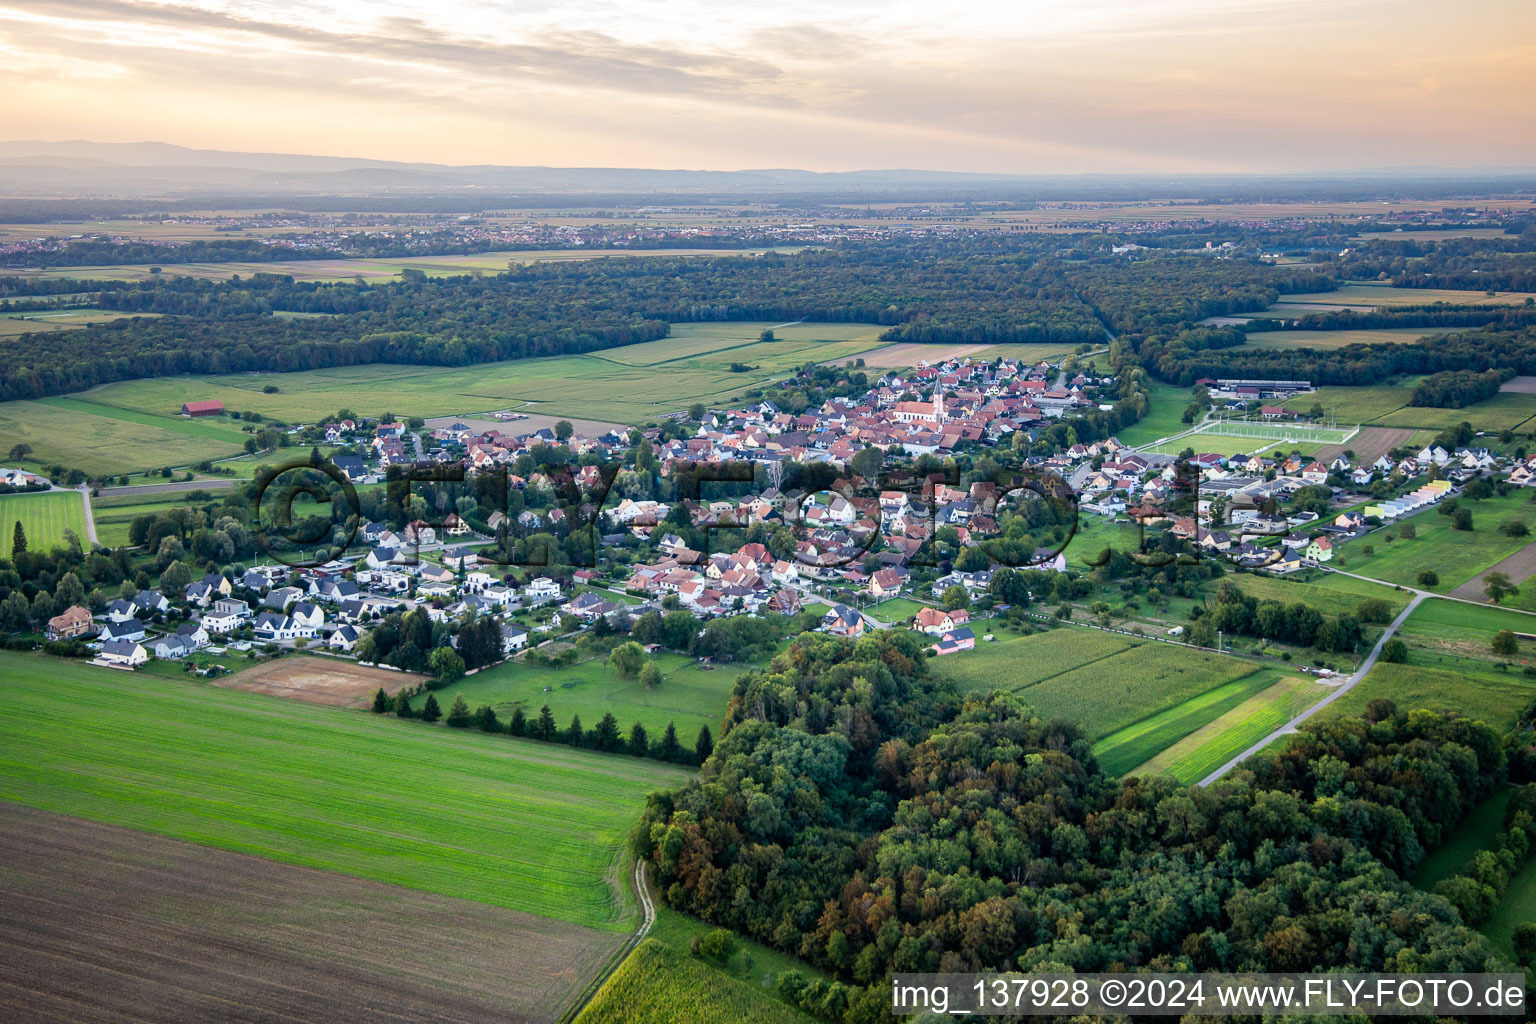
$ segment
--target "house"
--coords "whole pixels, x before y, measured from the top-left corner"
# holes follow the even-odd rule
[[[142,641],[146,635],[145,625],[137,619],[130,619],[119,623],[110,622],[103,627],[99,635],[103,641],[122,640],[137,642]]]
[[[901,593],[905,582],[900,572],[896,568],[887,567],[876,572],[870,578],[868,589],[871,595],[877,598],[895,597]]]
[[[931,635],[940,635],[965,625],[968,621],[969,616],[967,611],[963,610],[946,611],[934,608],[925,608],[913,618],[914,629]]]
[[[195,650],[197,645],[190,638],[176,634],[170,634],[157,637],[148,643],[148,648],[155,657],[171,660],[180,660]]]
[[[168,611],[171,603],[161,594],[154,590],[144,590],[135,595],[133,602],[138,614],[149,614],[162,613]]]
[[[262,601],[262,607],[275,609],[279,611],[285,610],[289,604],[300,599],[304,596],[304,592],[295,587],[285,587],[272,590],[266,594]]]
[[[506,657],[527,646],[528,640],[528,631],[516,625],[503,623],[501,627],[502,649]]]
[[[359,639],[359,634],[353,626],[344,624],[332,630],[326,641],[328,647],[349,653],[353,651]]]
[[[1438,465],[1445,465],[1451,460],[1451,453],[1439,445],[1430,445],[1420,450],[1415,457],[1416,461],[1421,465],[1432,463]]]
[[[937,643],[931,645],[931,649],[939,656],[955,653],[961,651],[974,649],[975,643],[975,636],[972,630],[967,627],[957,629],[944,632]]]
[[[251,614],[245,601],[232,598],[224,598],[214,602],[213,607],[202,615],[199,623],[210,633],[226,633],[239,628],[240,623]]]
[[[294,604],[290,614],[295,622],[301,626],[316,629],[324,624],[324,613],[316,604],[304,602]]]
[[[181,409],[181,415],[191,417],[198,417],[218,415],[225,411],[221,400],[198,400],[184,403]]]
[[[102,662],[115,665],[121,665],[134,668],[147,662],[149,658],[149,652],[138,642],[125,639],[110,640],[104,644],[98,658]]]
[[[799,595],[792,589],[786,587],[775,594],[767,601],[765,607],[767,612],[771,614],[788,615],[797,615],[802,609],[802,605]]]
[[[210,636],[205,626],[200,622],[186,622],[179,625],[173,634],[185,638],[193,644],[194,648],[208,645],[210,641]]]
[[[1308,464],[1301,469],[1300,475],[1303,480],[1309,484],[1317,485],[1326,483],[1329,471],[1322,463],[1314,462]]]
[[[1333,545],[1326,537],[1321,537],[1312,541],[1305,550],[1305,557],[1317,562],[1326,562],[1332,559]]]
[[[823,617],[820,629],[832,635],[851,638],[862,636],[865,631],[864,619],[860,613],[841,604],[837,604],[827,611]]]
[[[541,602],[550,600],[559,597],[561,592],[559,584],[547,577],[539,577],[528,583],[524,590],[525,596],[533,601]]]
[[[368,567],[374,569],[381,569],[391,564],[402,563],[408,559],[395,547],[379,547],[370,551],[365,560]]]
[[[88,635],[94,631],[94,624],[90,611],[82,606],[75,605],[48,620],[46,634],[49,641],[64,641]]]
[[[309,590],[310,595],[320,600],[336,603],[354,598],[360,594],[360,590],[354,581],[345,579],[317,579],[312,581]]]
[[[105,614],[110,623],[120,623],[128,621],[137,617],[137,610],[132,601],[119,599],[109,602],[106,607]]]

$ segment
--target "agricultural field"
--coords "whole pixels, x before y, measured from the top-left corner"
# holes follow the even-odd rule
[[[786,351],[801,352],[813,344],[848,346],[859,344],[864,348],[849,351],[862,351],[880,346],[879,335],[885,328],[871,324],[797,322],[792,324],[765,322],[715,322],[674,324],[669,338],[600,351],[601,356],[612,361],[634,366],[648,366],[691,359],[706,355],[733,350],[755,349],[764,330],[774,330],[775,341],[767,344]],[[723,360],[727,367],[731,361],[758,362],[736,355]],[[803,363],[808,356],[791,365]]]
[[[1151,443],[1190,428],[1182,422],[1182,415],[1192,400],[1192,390],[1156,382],[1149,382],[1150,409],[1145,417],[1120,431],[1116,436],[1122,443],[1134,447]]]
[[[1422,328],[1370,329],[1324,331],[1304,330],[1266,331],[1252,333],[1247,336],[1246,347],[1269,349],[1295,349],[1304,348],[1325,350],[1345,347],[1352,344],[1377,344],[1388,343],[1413,344],[1432,340],[1444,333]]]
[[[380,999],[387,993],[389,1019],[427,1024],[525,1024],[554,1021],[622,943],[623,935],[464,900],[190,843],[0,801],[0,956],[5,964],[5,1016],[10,1020],[221,1020],[237,1005],[246,1020],[300,1020],[328,1024],[379,1018]],[[206,963],[216,950],[217,970],[188,969]]]
[[[915,366],[921,361],[931,365],[952,359],[968,357],[975,358],[991,358],[983,355],[995,347],[979,344],[955,344],[902,342],[885,346],[863,355],[867,367],[874,369],[891,368],[905,368]],[[828,360],[829,365],[842,366],[842,360]]]
[[[92,499],[92,511],[97,530],[98,542],[105,547],[115,547],[128,544],[131,521],[140,515],[164,513],[193,504],[186,500],[185,494],[163,493],[161,494],[131,495],[120,497],[96,497]]]
[[[1128,774],[1164,750],[1212,722],[1272,685],[1276,676],[1273,671],[1259,670],[1249,675],[1217,687],[1108,735],[1094,744],[1094,752],[1105,772],[1113,776]]]
[[[646,939],[630,954],[579,1015],[575,1024],[722,1024],[816,1024],[813,1019],[767,993],[653,939]]]
[[[1482,291],[1447,289],[1395,288],[1383,283],[1351,282],[1334,291],[1313,293],[1290,294],[1282,296],[1276,305],[1310,305],[1333,306],[1363,305],[1373,308],[1432,304],[1437,302],[1471,305],[1500,305],[1524,303],[1528,299],[1536,299],[1533,293],[1500,291],[1491,296]]]
[[[1346,443],[1326,446],[1317,450],[1313,456],[1319,461],[1330,463],[1348,449],[1355,453],[1353,461],[1356,465],[1368,465],[1395,448],[1404,447],[1412,443],[1416,432],[1408,429],[1373,426],[1363,426],[1357,434]]]
[[[1245,659],[1149,640],[1133,648],[1050,677],[1025,688],[1019,695],[1044,718],[1064,718],[1078,723],[1090,738],[1099,738],[1254,672],[1255,664]]]
[[[1473,429],[1493,433],[1508,429],[1531,429],[1521,426],[1536,415],[1536,395],[1513,392],[1500,392],[1487,400],[1458,409],[1447,409],[1407,406],[1375,419],[1378,425],[1396,427],[1411,427],[1438,431],[1465,422],[1471,423]]]
[[[680,740],[690,750],[701,726],[708,724],[716,736],[736,677],[752,667],[744,664],[723,664],[709,672],[693,658],[666,652],[653,659],[664,675],[660,686],[650,691],[636,679],[624,679],[602,659],[591,659],[566,668],[550,668],[511,661],[483,670],[435,693],[437,701],[445,708],[461,692],[472,709],[489,703],[504,721],[520,706],[529,719],[536,718],[544,704],[548,703],[560,729],[568,726],[573,715],[580,715],[584,728],[592,728],[606,711],[614,713],[625,736],[634,722],[641,722],[653,739],[659,739],[668,722],[675,722]],[[425,702],[425,695],[411,702],[418,708]]]
[[[1372,698],[1392,699],[1400,708],[1421,707],[1442,711],[1453,711],[1485,723],[1502,732],[1513,727],[1522,708],[1536,698],[1536,682],[1513,672],[1498,673],[1469,660],[1461,660],[1459,669],[1451,670],[1416,665],[1411,663],[1401,664],[1378,662],[1364,679],[1346,694],[1318,714],[1331,717],[1361,715]]]
[[[1076,347],[1056,344],[1036,343],[1009,343],[988,347],[974,354],[971,358],[981,360],[1010,359],[1025,360],[1032,364],[1042,361],[1055,362],[1074,352]]]
[[[1410,517],[1418,536],[1386,543],[1380,536],[1347,545],[1342,550],[1350,572],[1408,586],[1417,586],[1418,573],[1433,569],[1441,582],[1430,590],[1445,594],[1509,555],[1525,548],[1530,539],[1508,537],[1499,532],[1499,525],[1514,518],[1531,522],[1532,510],[1527,493],[1515,493],[1508,496],[1461,502],[1473,515],[1473,531],[1453,530],[1451,517],[1430,509]],[[1364,543],[1372,543],[1376,553],[1366,556],[1363,551]]]
[[[232,675],[215,680],[215,685],[247,692],[283,697],[335,707],[367,708],[376,691],[382,688],[391,696],[401,688],[424,682],[427,676],[359,665],[354,661],[320,655],[297,655],[263,662]]]
[[[842,358],[865,351],[864,342],[786,338],[786,342],[755,350],[766,364],[748,373],[729,373],[728,365],[742,357],[713,348],[720,355],[698,354],[679,361],[632,365],[621,361],[632,354],[626,346],[589,354],[518,360],[457,368],[380,364],[278,374],[235,374],[206,377],[176,377],[117,382],[71,397],[111,409],[170,418],[187,400],[220,399],[232,411],[256,411],[285,422],[304,422],[347,407],[362,415],[474,418],[474,414],[516,407],[529,414],[591,418],[603,422],[643,423],[698,402],[728,403],[734,395],[755,388],[824,351],[842,352]],[[632,346],[647,361],[659,358],[669,340]],[[178,465],[211,457],[204,448],[193,454],[160,460]],[[864,326],[837,323],[828,329],[834,339]],[[37,403],[0,404],[0,429],[10,407],[36,408]],[[736,328],[741,325],[681,325],[692,328]],[[715,345],[693,335],[684,342]],[[757,347],[755,333],[741,341]],[[267,386],[280,388],[275,394],[264,393]],[[160,447],[146,439],[145,449]]]
[[[1383,385],[1363,387],[1329,386],[1320,388],[1314,392],[1296,397],[1282,403],[1282,407],[1305,414],[1315,405],[1319,405],[1326,411],[1334,413],[1340,421],[1363,424],[1377,422],[1383,417],[1407,405],[1414,388],[1414,381],[1393,386]]]
[[[798,971],[809,979],[833,980],[831,976],[809,963],[737,934],[736,941],[739,952],[727,963],[712,961],[708,964],[713,970],[727,974],[738,981],[757,987],[777,999],[777,978],[790,970]],[[681,954],[689,954],[694,936],[702,937],[716,926],[672,909],[657,899],[655,907],[655,921],[647,938],[660,943]],[[746,954],[750,954],[751,964],[747,963]]]
[[[1186,785],[1198,781],[1326,696],[1330,689],[1310,677],[1284,676],[1165,749],[1136,769],[1133,774],[1146,775],[1167,773]],[[1260,673],[1272,680],[1273,673]]]
[[[66,309],[25,312],[0,313],[0,338],[11,337],[32,333],[48,333],[74,329],[94,324],[110,322],[125,318],[125,314],[117,311],[91,308],[73,308]],[[159,314],[140,313],[133,316],[158,316]]]
[[[461,255],[431,255],[391,258],[357,258],[260,262],[158,263],[162,275],[222,280],[236,275],[247,277],[257,274],[289,275],[299,281],[377,280],[397,277],[406,269],[419,270],[431,277],[477,274],[495,274],[506,270],[509,263],[558,262],[607,258],[754,255],[769,251],[793,252],[801,246],[730,250],[708,249],[625,249],[522,250]],[[57,279],[146,281],[153,277],[149,263],[111,266],[27,268],[6,271],[7,275],[30,279]]]
[[[29,550],[44,552],[66,544],[65,529],[72,530],[84,547],[89,548],[89,534],[85,520],[83,501],[78,491],[63,491],[0,495],[0,558],[11,557],[16,522],[21,522]]]
[[[29,465],[45,466],[56,464],[79,469],[89,475],[115,474],[160,467],[166,465],[181,466],[240,453],[242,442],[219,440],[184,432],[180,424],[162,423],[170,417],[162,414],[145,421],[112,415],[115,410],[103,408],[102,413],[84,421],[77,408],[52,404],[54,400],[0,402],[0,435],[11,443],[27,443],[35,450],[27,461]],[[179,410],[180,402],[171,410]]]
[[[1409,595],[1392,587],[1330,574],[1319,579],[1326,580],[1347,580],[1360,585],[1356,590],[1348,591],[1330,588],[1317,582],[1302,582],[1289,578],[1238,572],[1231,572],[1206,587],[1212,595],[1220,584],[1230,583],[1259,601],[1302,602],[1327,615],[1354,614],[1360,603],[1370,597],[1382,598],[1392,605],[1395,614],[1408,604]]]
[[[972,651],[947,656],[929,663],[934,672],[952,680],[960,691],[1000,689],[1017,693],[1053,676],[1075,670],[1128,650],[1133,646],[1131,639],[1117,634],[1081,628],[1064,627],[990,644],[980,644]]]
[[[1496,633],[1504,629],[1516,633],[1536,634],[1536,615],[1489,606],[1480,607],[1459,602],[1432,599],[1421,603],[1399,631],[1399,635],[1410,647],[1410,663],[1459,671],[1467,660],[1484,663],[1478,668],[1486,670],[1502,660],[1493,654],[1491,645]],[[1525,641],[1513,661],[1515,665],[1536,664],[1536,641]]]
[[[0,720],[0,799],[285,862],[606,929],[625,930],[636,916],[617,883],[625,834],[640,812],[646,792],[678,784],[686,773],[655,761],[591,753],[501,736],[457,732],[215,687],[22,654],[0,653],[0,697],[28,713]]]

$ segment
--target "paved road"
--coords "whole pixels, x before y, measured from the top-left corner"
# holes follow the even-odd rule
[[[210,478],[190,481],[177,481],[160,484],[150,484],[101,488],[98,494],[102,497],[184,492],[196,490],[215,490],[231,488],[244,481],[236,478]]]
[[[1342,697],[1367,675],[1376,662],[1385,644],[1405,622],[1420,602],[1434,595],[1421,591],[1415,591],[1414,596],[1407,606],[1384,631],[1368,656],[1355,673],[1350,676],[1333,692],[1270,734],[1246,749],[1199,782],[1202,787],[1213,784],[1242,762],[1288,734],[1295,733],[1299,725],[1325,707]]]

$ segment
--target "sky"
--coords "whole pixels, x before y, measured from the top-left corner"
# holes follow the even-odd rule
[[[794,167],[823,171],[894,167],[1015,173],[1286,171],[1421,166],[1536,166],[1536,2],[1525,0],[1022,0],[989,3],[900,0],[429,0],[0,0],[0,138],[121,142],[162,141],[193,147],[436,162],[723,169]]]

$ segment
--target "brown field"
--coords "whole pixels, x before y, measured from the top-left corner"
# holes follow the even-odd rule
[[[426,676],[363,666],[337,658],[299,655],[264,662],[231,676],[216,680],[215,685],[256,693],[286,697],[313,703],[342,707],[366,707],[379,687],[391,694],[403,687],[423,681]]]
[[[1502,384],[1500,391],[1524,394],[1536,394],[1536,376],[1517,376]]]
[[[7,1022],[284,1022],[354,1022],[530,1024],[554,1021],[624,939],[622,934],[586,928],[487,905],[277,862],[0,802],[0,1014]]]
[[[1530,544],[1520,550],[1506,557],[1451,591],[1449,596],[1482,602],[1488,602],[1483,589],[1485,578],[1489,572],[1504,572],[1513,584],[1520,585],[1536,574],[1536,544]]]
[[[1327,446],[1319,449],[1313,457],[1320,461],[1330,462],[1348,449],[1355,451],[1355,466],[1368,465],[1392,449],[1406,444],[1415,431],[1407,428],[1367,427],[1360,428],[1360,432],[1346,444]]]
[[[867,367],[882,368],[904,368],[914,366],[921,360],[933,364],[953,358],[960,358],[977,354],[994,346],[979,344],[950,345],[915,343],[897,343],[861,355]],[[842,366],[847,360],[845,358],[831,361],[825,365]]]

